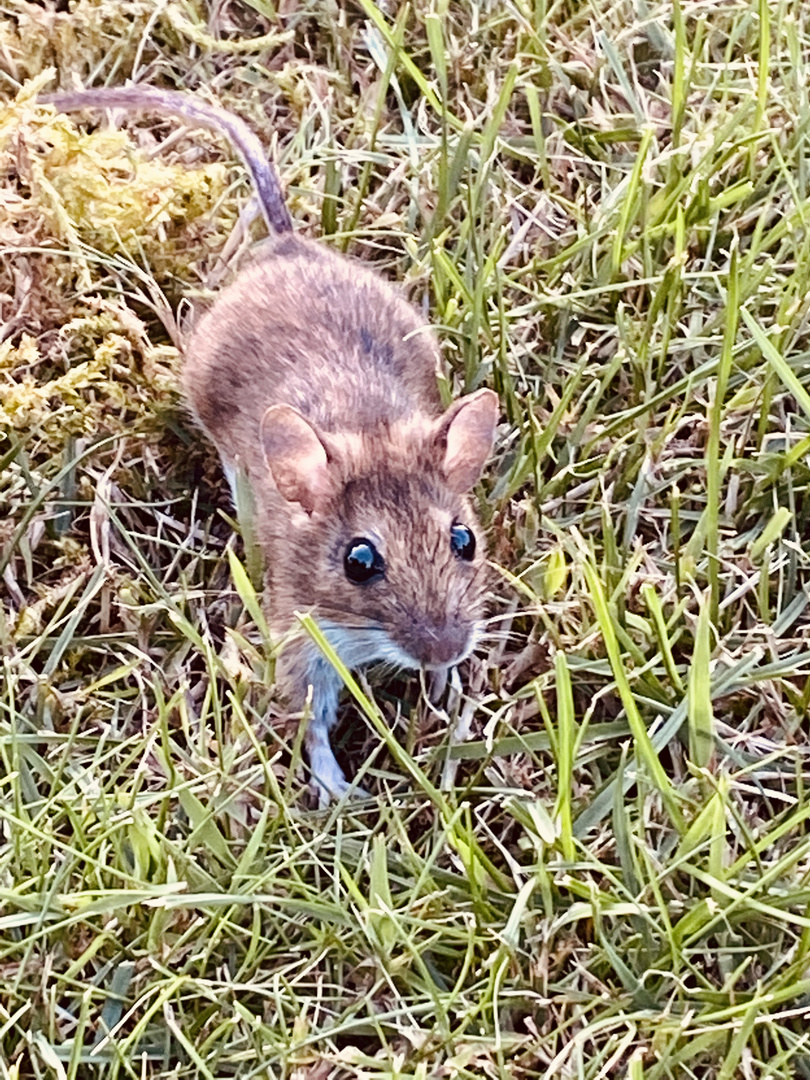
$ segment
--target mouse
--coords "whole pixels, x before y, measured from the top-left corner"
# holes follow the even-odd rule
[[[295,231],[279,179],[258,138],[239,117],[188,92],[133,85],[39,95],[62,113],[88,109],[148,110],[221,133],[238,152],[252,180],[271,237],[193,323],[183,349],[181,387],[192,416],[217,449],[235,503],[239,476],[247,478],[255,511],[255,527],[266,567],[265,598],[271,632],[284,641],[275,672],[287,708],[305,718],[304,741],[313,789],[321,807],[359,790],[348,781],[334,755],[329,735],[336,722],[342,678],[309,635],[300,630],[297,613],[309,612],[344,665],[352,671],[375,664],[442,674],[470,656],[482,636],[488,581],[485,542],[469,496],[491,455],[500,405],[494,390],[482,387],[443,407],[438,388],[440,353],[436,334],[421,313],[396,288],[366,264]]]

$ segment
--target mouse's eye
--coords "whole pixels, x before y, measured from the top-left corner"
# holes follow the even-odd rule
[[[372,542],[365,538],[354,538],[347,546],[344,558],[344,567],[347,578],[355,583],[366,583],[383,575],[385,567],[384,561]]]
[[[474,535],[466,526],[459,524],[454,524],[451,528],[451,548],[455,555],[466,561],[470,561],[474,558],[476,544]]]

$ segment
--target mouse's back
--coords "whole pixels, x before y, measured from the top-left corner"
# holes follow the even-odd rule
[[[219,297],[193,330],[188,343],[183,378],[185,393],[202,425],[225,457],[249,463],[255,453],[262,416],[271,404],[290,404],[325,432],[364,432],[417,415],[436,416],[442,410],[436,384],[438,349],[432,330],[399,293],[371,270],[320,245],[289,234],[280,238],[268,253],[254,260]]]

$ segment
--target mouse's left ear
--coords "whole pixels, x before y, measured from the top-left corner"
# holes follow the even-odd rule
[[[497,394],[489,389],[483,389],[458,400],[440,418],[435,438],[436,446],[442,456],[442,469],[449,486],[454,492],[463,493],[469,490],[478,479],[491,451],[499,412],[499,402]]]
[[[269,407],[264,414],[261,425],[262,446],[265,460],[280,494],[289,502],[297,502],[309,513],[323,509],[336,492],[339,471],[330,456],[324,439],[315,427],[290,405],[278,404]]]

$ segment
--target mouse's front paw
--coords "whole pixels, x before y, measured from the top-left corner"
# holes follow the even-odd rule
[[[317,761],[312,763],[312,778],[310,786],[317,799],[318,807],[322,809],[326,808],[331,801],[338,801],[348,794],[355,798],[366,798],[370,797],[368,792],[347,780],[339,765],[332,755],[328,756],[324,754]]]
[[[313,778],[309,787],[317,799],[319,809],[325,809],[333,801],[338,802],[347,795],[356,799],[371,798],[370,794],[365,789],[350,782],[341,776],[340,780],[331,780],[327,786],[320,778]]]
[[[348,794],[354,797],[369,798],[368,793],[358,786],[351,783],[347,780],[335,757],[330,744],[328,725],[322,721],[312,720],[306,730],[306,745],[311,773],[311,788],[317,799],[319,808],[324,809],[332,801],[339,801]]]

